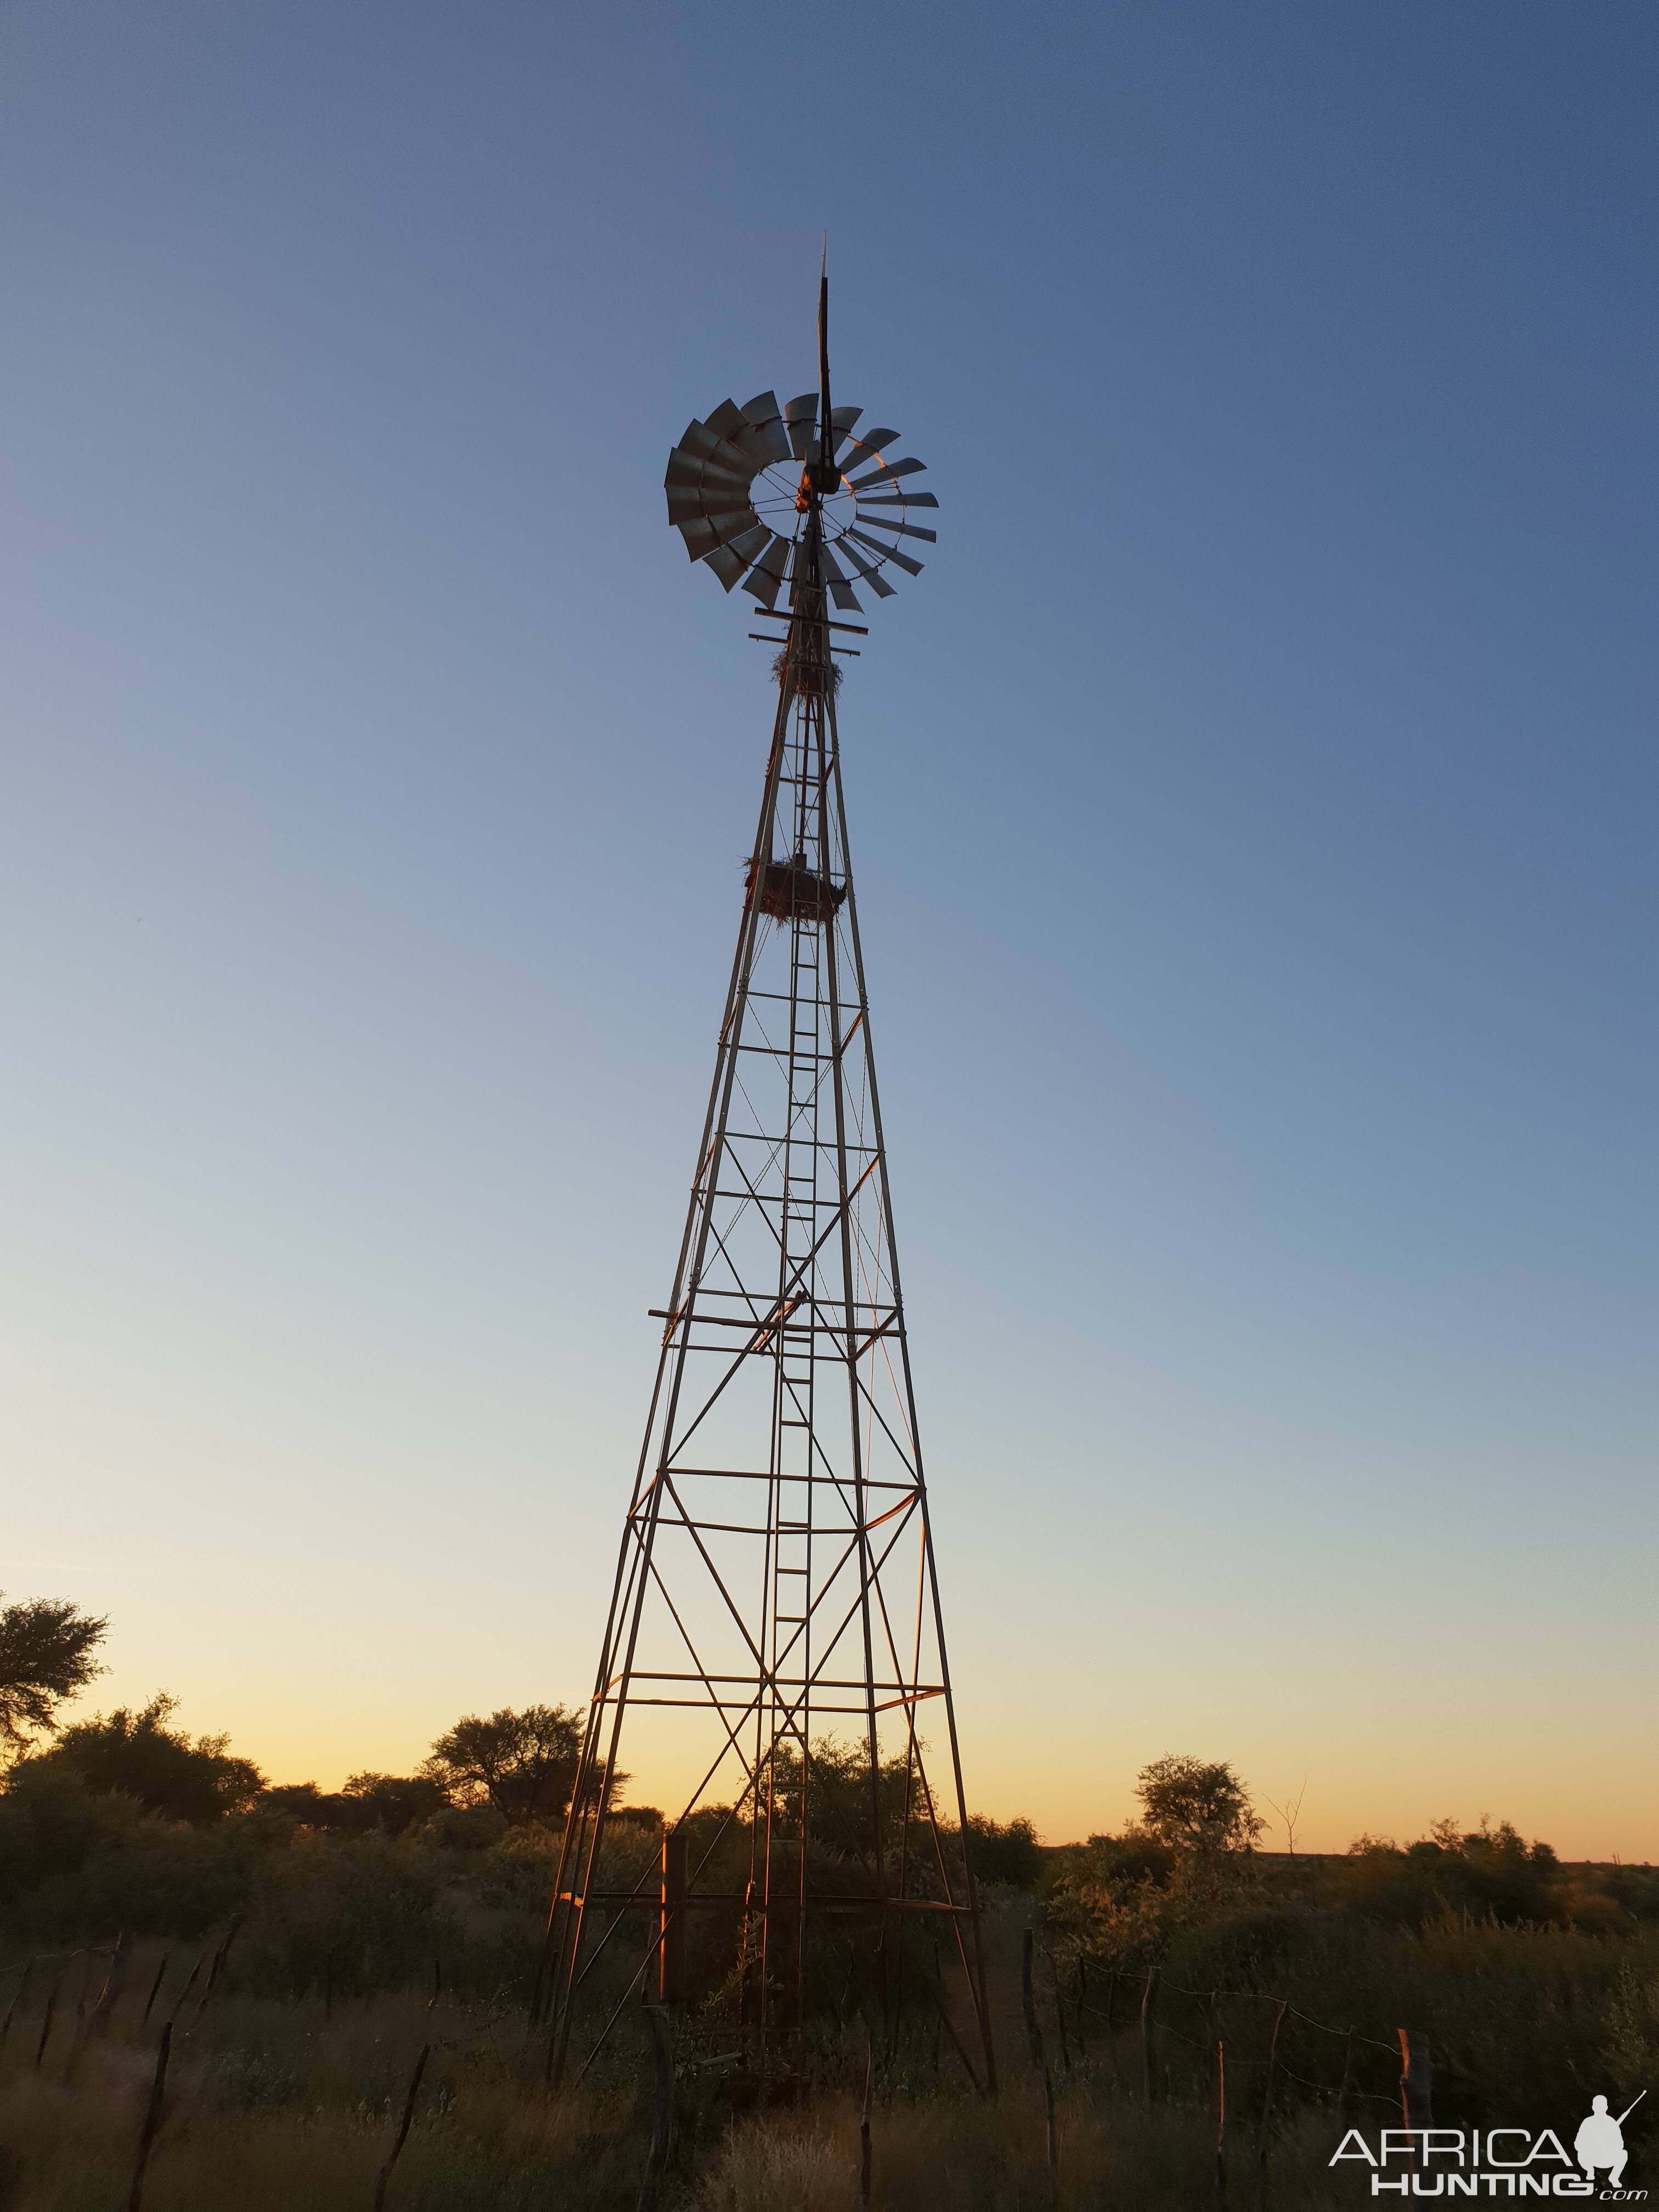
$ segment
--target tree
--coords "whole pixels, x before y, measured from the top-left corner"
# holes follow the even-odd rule
[[[167,1726],[178,1701],[163,1692],[137,1714],[125,1708],[65,1728],[54,1746],[28,1764],[79,1773],[94,1790],[123,1794],[165,1818],[199,1824],[251,1808],[264,1786],[264,1778],[252,1762],[229,1754],[228,1735],[195,1738]]]
[[[1188,1756],[1171,1755],[1150,1764],[1139,1775],[1135,1790],[1142,1802],[1146,1830],[1182,1856],[1209,1857],[1224,1851],[1248,1852],[1266,1825],[1254,1810],[1244,1786],[1227,1762],[1204,1762]]]
[[[370,1771],[352,1774],[347,1780],[342,1796],[356,1817],[349,1825],[379,1828],[395,1836],[430,1818],[449,1803],[449,1795],[442,1784],[428,1775],[394,1776]]]
[[[24,1750],[31,1735],[54,1732],[58,1705],[83,1688],[101,1670],[94,1655],[106,1633],[106,1620],[85,1614],[70,1600],[37,1599],[0,1607],[0,1752],[15,1755]]]
[[[341,1791],[324,1793],[313,1781],[264,1788],[253,1809],[308,1827],[351,1834],[367,1833],[376,1829],[397,1836],[430,1819],[450,1802],[447,1792],[437,1782],[423,1775],[400,1777],[367,1771],[350,1776]]]
[[[1304,1782],[1293,1798],[1289,1796],[1282,1803],[1269,1797],[1267,1801],[1278,1815],[1286,1832],[1288,1856],[1295,1856],[1294,1836],[1299,1822],[1307,1785],[1307,1778],[1304,1774]]]
[[[1044,1854],[1031,1820],[1020,1815],[1002,1825],[986,1816],[970,1814],[966,1824],[971,1862],[975,1876],[981,1882],[995,1881],[1028,1891],[1036,1887],[1044,1869]]]
[[[558,1821],[568,1809],[582,1744],[583,1722],[574,1708],[534,1705],[518,1711],[501,1709],[489,1717],[465,1716],[436,1741],[419,1771],[458,1804],[492,1804],[510,1824]],[[629,1778],[621,1772],[611,1777],[611,1796],[613,1800]]]

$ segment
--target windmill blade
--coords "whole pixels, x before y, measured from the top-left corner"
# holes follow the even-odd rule
[[[866,493],[859,496],[859,510],[861,514],[866,508],[881,506],[910,506],[921,507],[937,508],[939,502],[935,495],[927,491],[883,495]]]
[[[732,442],[758,468],[789,460],[790,457],[788,439],[782,421],[779,419],[759,426],[751,426],[738,433]]]
[[[922,471],[927,465],[914,459],[905,459],[890,465],[880,463],[875,471],[867,476],[853,480],[851,488],[856,492],[868,486],[884,485],[899,477]]]
[[[845,534],[836,541],[839,551],[854,567],[863,580],[882,598],[894,595],[894,588],[848,541]]]
[[[844,580],[839,581],[831,580],[829,585],[830,593],[839,611],[862,612],[863,609],[851,586]]]
[[[873,459],[881,450],[896,441],[900,434],[891,428],[875,428],[850,441],[848,450],[848,466],[862,465],[863,459]]]
[[[864,410],[860,407],[836,406],[830,410],[830,459],[834,459],[844,436],[849,432]]]
[[[690,457],[694,461],[714,464],[732,471],[753,473],[756,464],[727,437],[716,432],[708,425],[693,421],[684,434],[676,451]],[[745,426],[733,408],[733,428],[741,431]]]
[[[744,404],[744,428],[732,436],[732,444],[761,467],[786,461],[791,457],[787,435],[775,393],[767,392]]]
[[[665,477],[665,488],[679,486],[712,492],[732,489],[745,498],[757,469],[732,447],[721,445],[714,456],[705,458],[693,455],[682,447],[672,451]],[[728,453],[732,457],[729,462],[722,457]]]
[[[717,574],[728,594],[742,577],[747,565],[729,546],[720,545],[706,556],[706,564]]]
[[[727,541],[732,552],[742,559],[745,570],[765,551],[774,534],[766,524],[757,522],[752,527]]]
[[[770,543],[750,569],[745,587],[769,612],[774,609],[778,593],[783,583],[789,550],[789,543],[775,533],[769,533]]]
[[[744,416],[728,398],[716,408],[706,420],[708,428],[722,438],[730,439],[744,427]]]
[[[703,516],[679,526],[691,560],[707,557],[714,548],[731,544],[750,532],[763,527],[751,508],[747,508],[714,517]],[[764,541],[756,540],[757,550]]]
[[[915,537],[930,543],[937,543],[937,534],[935,531],[895,519],[871,516],[866,519],[871,527]]]
[[[694,562],[702,559],[720,542],[712,524],[700,514],[692,520],[678,525],[685,544],[689,558]]]
[[[791,453],[796,460],[805,460],[806,447],[815,434],[819,395],[814,392],[795,398],[785,406],[784,417]]]
[[[703,462],[701,467],[682,453],[670,453],[663,491],[687,491],[706,507],[726,507],[747,500],[755,475],[751,469],[743,473],[712,466],[712,462]]]
[[[671,525],[683,530],[707,526],[717,539],[726,540],[754,525],[759,520],[750,503],[741,497],[722,498],[712,502],[678,491],[668,494]]]
[[[678,443],[678,449],[701,461],[717,453],[724,441],[701,422],[695,420],[690,423]]]
[[[870,537],[855,525],[851,526],[848,533],[881,555],[884,559],[892,562],[912,574],[921,574],[923,564],[883,542]]]
[[[699,493],[678,488],[669,488],[666,495],[668,518],[672,527],[683,527],[689,522],[699,520],[716,521],[728,514],[743,513],[750,503],[740,495],[721,498],[711,502]]]
[[[832,582],[843,582],[847,580],[836,561],[828,544],[820,544],[819,558],[823,572],[827,580]]]

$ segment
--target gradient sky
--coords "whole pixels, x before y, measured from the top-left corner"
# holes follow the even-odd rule
[[[1306,1789],[1305,1843],[1505,1815],[1571,1854],[1659,1858],[1654,1632],[1656,307],[1659,17],[1649,0],[796,8],[12,0],[0,15],[0,594],[3,1562],[10,1595],[66,1594],[112,1616],[104,1706],[164,1687],[282,1780],[407,1765],[461,1711],[586,1693],[696,1139],[772,709],[763,653],[663,520],[667,447],[725,396],[809,386],[819,238],[830,233],[837,394],[903,429],[943,501],[938,557],[878,613],[842,697],[848,801],[969,1796],[1059,1839],[1122,1820],[1137,1767],[1168,1750],[1232,1759],[1259,1794]]]

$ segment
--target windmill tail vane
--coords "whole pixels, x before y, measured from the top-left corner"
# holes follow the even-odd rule
[[[801,2079],[807,2053],[855,2013],[890,2052],[919,2033],[949,2044],[982,2090],[995,2085],[977,1899],[899,1271],[845,810],[836,701],[836,620],[923,566],[900,541],[934,542],[933,530],[909,519],[938,501],[908,487],[924,465],[890,455],[898,435],[830,401],[827,277],[819,287],[819,388],[781,405],[771,391],[690,423],[668,459],[666,506],[690,554],[782,625],[775,725],[689,1206],[662,1324],[655,1384],[623,1528],[532,2010],[550,2081],[592,2066],[641,1992],[675,2009],[681,2039],[708,2037],[760,2075]],[[673,1784],[661,1821],[614,1802],[623,1760]]]

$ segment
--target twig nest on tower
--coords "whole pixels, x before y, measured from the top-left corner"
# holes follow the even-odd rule
[[[799,852],[789,860],[769,860],[763,870],[757,899],[755,865],[751,860],[745,867],[745,890],[762,913],[781,921],[800,920],[818,923],[832,921],[847,896],[847,889],[813,872],[804,853]]]
[[[827,672],[816,664],[803,659],[798,664],[795,672],[796,689],[801,694],[810,696],[820,696],[825,687],[823,679],[827,672],[829,680],[828,688],[831,696],[838,696],[844,671],[839,664],[832,663]],[[787,647],[775,656],[772,665],[775,679],[781,685],[788,665],[789,654]]]

